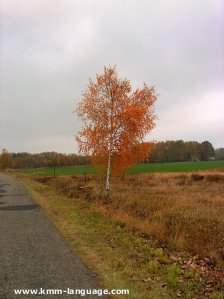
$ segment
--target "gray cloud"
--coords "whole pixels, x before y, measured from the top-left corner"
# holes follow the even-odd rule
[[[47,150],[54,150],[64,152],[78,151],[73,137],[81,127],[73,111],[81,96],[81,91],[85,89],[89,77],[94,78],[95,74],[103,71],[103,66],[117,64],[120,75],[131,80],[134,86],[141,86],[143,82],[156,86],[160,96],[156,105],[156,112],[159,118],[156,129],[147,137],[155,140],[180,139],[201,141],[208,139],[217,147],[224,146],[224,117],[222,112],[224,107],[224,90],[223,86],[224,72],[223,52],[224,48],[223,33],[223,1],[197,0],[184,1],[170,0],[149,1],[143,0],[106,1],[100,0],[85,1],[61,0],[1,0],[0,8],[1,12],[0,51],[1,68],[0,73],[1,100],[0,123],[1,146],[11,151],[26,151],[35,152]]]

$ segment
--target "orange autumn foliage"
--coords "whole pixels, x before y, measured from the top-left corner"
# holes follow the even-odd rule
[[[137,163],[144,162],[148,161],[152,149],[154,145],[154,143],[150,142],[144,142],[134,146],[131,151],[122,151],[124,152],[119,151],[115,152],[112,157],[111,169],[114,176],[120,175],[124,175],[125,172],[127,168]],[[99,156],[91,156],[90,159],[94,165],[98,166],[102,173],[104,172],[107,164],[107,157],[106,155],[102,156],[103,155]]]
[[[111,164],[112,170],[112,174],[115,175],[124,175],[126,169],[132,165],[134,165],[137,163],[148,161],[153,145],[153,143],[148,142],[144,142],[134,146],[131,151],[127,152],[128,151],[119,152],[115,153],[112,160],[112,166]]]
[[[91,157],[93,164],[97,165],[103,168],[108,167],[108,159],[111,160],[111,166],[113,174],[120,169],[124,169],[135,163],[146,159],[149,155],[152,145],[151,143],[143,142],[144,136],[155,127],[155,121],[156,117],[154,113],[154,104],[157,98],[154,87],[148,87],[145,83],[142,89],[132,90],[129,79],[119,79],[115,67],[104,67],[104,74],[96,76],[96,82],[90,81],[86,90],[82,95],[82,100],[76,110],[79,117],[84,123],[83,127],[76,137],[80,152]]]

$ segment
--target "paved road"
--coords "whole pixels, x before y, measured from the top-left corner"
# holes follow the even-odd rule
[[[10,177],[0,173],[0,299],[29,298],[37,298],[36,296],[14,295],[14,289],[37,289],[41,288],[46,289],[61,289],[65,290],[68,288],[73,289],[77,288],[82,289],[94,289],[99,288],[93,275],[72,252],[66,242],[41,209],[33,200],[31,196],[26,191],[23,186]],[[84,297],[72,295],[66,298],[107,298],[88,295]],[[37,297],[39,298],[65,298],[61,295],[57,296],[47,296],[43,295]]]

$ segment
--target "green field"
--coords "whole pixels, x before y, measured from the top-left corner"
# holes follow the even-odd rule
[[[85,165],[87,166],[83,166],[65,167],[55,168],[55,171],[56,175],[81,175],[86,173],[90,174],[91,173],[96,173],[96,169],[93,166],[89,165]],[[52,168],[38,168],[34,169],[27,169],[19,170],[19,172],[31,174],[35,174],[52,175],[54,174],[54,169]]]
[[[176,172],[187,172],[198,171],[209,170],[219,168],[224,168],[224,159],[219,161],[210,161],[188,162],[162,163],[152,163],[138,164],[135,166],[131,167],[128,171],[129,174],[148,173]],[[56,175],[77,175],[87,173],[96,173],[96,169],[92,166],[88,165],[88,166],[64,167],[60,168],[56,168]],[[41,168],[37,169],[28,169],[20,170],[20,172],[34,174],[53,175],[54,171],[53,168]]]
[[[172,172],[187,172],[198,171],[209,170],[219,168],[223,168],[224,166],[224,160],[215,161],[206,161],[190,162],[192,161],[185,162],[165,163],[157,163],[143,164],[139,164],[129,169],[129,173],[133,174],[140,173],[151,173]]]

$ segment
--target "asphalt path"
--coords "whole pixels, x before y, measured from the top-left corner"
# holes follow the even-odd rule
[[[46,216],[38,204],[34,202],[31,196],[20,183],[10,177],[0,173],[0,299],[29,298],[107,298],[105,296],[99,297],[95,295],[88,295],[84,296],[76,295],[59,295],[46,295],[46,290],[62,290],[67,292],[69,287],[71,294],[73,289],[100,289],[94,276],[91,272],[72,251],[65,240]],[[42,296],[28,295],[15,295],[14,291],[20,289],[34,289],[42,292]]]

